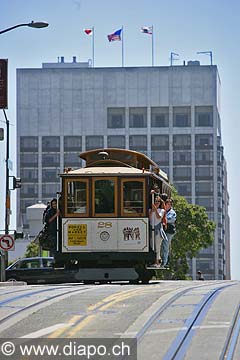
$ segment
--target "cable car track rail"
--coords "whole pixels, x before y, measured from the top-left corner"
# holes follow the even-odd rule
[[[91,290],[92,288],[83,287],[69,291],[70,286],[66,288],[69,290],[54,295],[52,296],[45,297],[42,299],[30,304],[25,306],[26,307],[19,308],[19,306],[17,306],[19,309],[5,316],[0,319],[0,325],[2,325],[14,317],[28,310],[39,307],[41,305],[55,299],[60,298],[58,299],[63,298],[67,295],[71,295],[84,291]],[[47,289],[43,289],[35,291],[29,292],[19,295],[0,301],[0,308],[9,304],[13,302],[24,298],[28,298],[39,294],[46,293],[56,290],[63,289],[62,287],[52,287],[54,288]]]
[[[186,327],[185,327],[180,331],[167,352],[164,356],[162,360],[177,359],[183,359],[185,354],[192,339],[194,335],[195,329],[201,324],[205,317],[210,307],[210,306],[222,290],[227,287],[233,285],[225,285],[227,286],[222,286],[214,290],[209,291],[197,305],[193,312],[190,316],[185,323]]]
[[[218,283],[216,289],[211,289],[205,294],[199,302],[195,304],[192,312],[188,315],[187,319],[183,319],[184,325],[179,329],[175,329],[177,333],[168,346],[161,358],[164,360],[183,359],[196,332],[198,328],[200,328],[211,306],[214,302],[219,294],[225,289],[231,286],[235,285],[235,282],[227,285],[223,283]],[[122,336],[132,336],[136,337],[139,345],[143,341],[146,335],[150,335],[152,326],[158,321],[160,316],[169,311],[172,306],[179,306],[180,304],[177,305],[177,301],[188,294],[191,296],[190,292],[210,285],[209,283],[196,286],[182,290],[176,294],[175,294],[156,309],[140,329],[136,332],[132,331],[131,326]],[[237,343],[240,326],[240,304],[239,304],[227,339],[221,360],[227,359],[230,360]],[[230,354],[229,357],[225,357],[227,352]]]
[[[219,360],[229,360],[233,359],[236,347],[240,332],[240,303],[239,303],[234,316],[225,344],[221,355]]]

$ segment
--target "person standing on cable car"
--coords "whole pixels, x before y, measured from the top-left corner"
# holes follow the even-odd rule
[[[163,246],[165,249],[167,259],[167,263],[169,260],[169,255],[171,252],[171,242],[176,232],[176,225],[175,227],[176,221],[176,213],[174,209],[172,207],[172,199],[170,198],[168,198],[165,203],[166,216],[167,220],[167,225],[165,231],[168,241],[169,242],[164,243]]]
[[[50,250],[51,255],[55,255],[54,254],[56,250],[57,240],[57,218],[61,216],[60,210],[58,209],[57,208],[57,199],[53,198],[50,203],[50,207],[47,211],[45,217],[45,222],[47,227],[49,244],[52,249],[53,250]]]
[[[149,214],[150,224],[154,229],[154,238],[151,239],[152,243],[152,245],[155,240],[155,244],[154,248],[156,253],[156,260],[154,264],[151,266],[158,268],[160,267],[161,263],[161,254],[162,234],[163,230],[162,219],[164,216],[165,212],[164,207],[164,203],[160,196],[156,196],[154,203],[153,202],[152,207],[149,211]]]

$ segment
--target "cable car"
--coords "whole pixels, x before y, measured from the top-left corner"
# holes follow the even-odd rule
[[[150,245],[151,230],[149,224],[148,213],[152,203],[151,189],[157,184],[161,192],[171,196],[171,187],[168,180],[167,174],[160,170],[157,164],[144,154],[139,152],[125,149],[107,148],[87,151],[80,154],[80,158],[85,161],[85,167],[73,170],[68,168],[60,175],[62,187],[59,200],[62,217],[59,223],[57,250],[55,258],[56,263],[68,269],[74,268],[78,269],[76,276],[80,281],[91,282],[97,281],[104,282],[121,280],[148,283],[155,271],[147,269],[147,265],[155,261],[155,247]]]

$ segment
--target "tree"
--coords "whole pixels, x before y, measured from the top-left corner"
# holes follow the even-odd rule
[[[25,257],[34,257],[39,256],[39,245],[37,244],[33,241],[28,244],[25,254]]]
[[[177,194],[177,190],[174,190],[172,195],[173,201],[173,207],[177,214],[176,233],[172,241],[171,248],[170,269],[173,278],[180,279],[186,279],[186,275],[188,272],[189,268],[187,259],[195,257],[201,249],[209,247],[214,242],[214,237],[215,223],[209,220],[207,213],[205,208],[200,206],[188,203],[185,198]]]

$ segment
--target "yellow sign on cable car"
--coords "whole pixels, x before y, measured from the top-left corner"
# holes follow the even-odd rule
[[[68,246],[86,246],[87,244],[87,224],[68,224]]]

